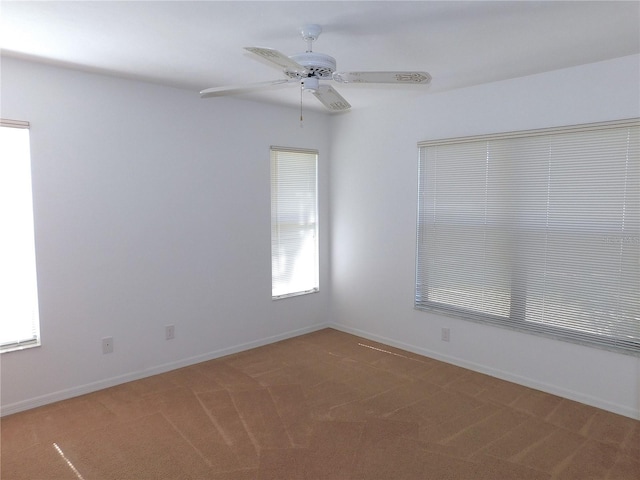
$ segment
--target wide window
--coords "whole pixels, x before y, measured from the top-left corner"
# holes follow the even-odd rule
[[[319,290],[318,271],[318,234],[317,211],[317,167],[318,151],[271,147],[271,222],[272,256],[272,295],[273,299],[315,292]]]
[[[0,120],[0,224],[2,231],[0,238],[0,352],[4,352],[39,345],[39,323],[33,217],[30,155],[28,122]]]
[[[640,354],[640,121],[635,120],[420,143],[417,259],[415,304],[417,309],[433,309],[474,320],[627,353]]]

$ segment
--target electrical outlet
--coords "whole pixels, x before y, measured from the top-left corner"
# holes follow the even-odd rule
[[[165,336],[166,340],[170,340],[175,338],[175,326],[173,325],[169,325],[165,326]]]
[[[106,337],[102,339],[102,350],[103,354],[106,354],[113,353],[114,349],[114,344],[113,337]]]
[[[451,341],[450,340],[450,329],[448,328],[442,328],[441,331],[441,340],[447,342]]]

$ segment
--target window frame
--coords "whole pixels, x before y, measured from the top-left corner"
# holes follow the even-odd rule
[[[271,234],[272,284],[272,301],[319,292],[319,227],[318,176],[319,154],[318,150],[312,149],[277,146],[270,146]],[[304,286],[295,289],[291,272],[293,268],[291,255],[282,251],[293,248],[298,256],[304,245],[294,241],[286,240],[283,232],[285,228],[301,237],[306,237],[308,243],[312,239],[312,254],[307,254],[306,261],[312,264],[306,280],[298,284]],[[299,171],[295,172],[291,169],[282,169],[277,167],[280,155],[284,160],[295,161],[297,155],[308,158],[313,155],[313,176],[308,176],[309,172]],[[289,195],[293,191],[301,201],[295,204],[296,213],[292,213],[291,205],[279,203],[286,197],[286,193],[279,197],[279,191],[284,188]],[[310,189],[306,189],[301,185],[295,185],[298,182],[312,185]],[[289,290],[283,290],[282,286],[289,278]],[[284,263],[286,272],[279,271],[277,266]],[[310,205],[308,195],[313,199]]]
[[[419,310],[431,311],[447,315],[551,338],[613,351],[625,354],[640,355],[640,337],[633,328],[634,319],[640,319],[640,312],[633,311],[631,319],[622,319],[622,326],[634,334],[626,339],[610,334],[600,334],[581,330],[577,333],[569,328],[567,321],[562,322],[557,320],[555,325],[530,319],[526,316],[527,294],[526,280],[519,279],[517,272],[523,271],[516,265],[526,262],[519,253],[522,246],[516,246],[507,265],[511,265],[511,270],[508,275],[510,288],[508,311],[506,316],[481,313],[467,309],[461,306],[429,300],[426,269],[429,261],[425,259],[426,239],[425,210],[426,200],[426,149],[435,146],[447,146],[503,140],[514,140],[577,133],[592,132],[628,128],[635,136],[640,130],[640,119],[634,119],[533,130],[428,141],[418,143],[418,193],[416,245],[416,267],[414,307]],[[632,245],[638,245],[638,232],[630,234],[621,233],[621,243],[626,237]],[[516,235],[521,235],[521,232],[532,228],[531,224],[515,226]],[[557,228],[574,233],[582,234],[580,229],[572,230],[568,224],[562,224]],[[632,281],[637,282],[637,273],[631,264]],[[545,236],[555,229],[547,224],[545,228]],[[614,237],[608,237],[606,232],[598,232],[600,236],[615,241]],[[635,162],[631,175],[632,182],[638,166]],[[637,150],[633,150],[632,160],[637,161]],[[637,192],[631,192],[631,203],[636,198]],[[633,227],[638,218],[633,217],[631,222]],[[593,320],[593,324],[598,326],[600,322]],[[620,278],[625,274],[619,273]],[[574,326],[573,330],[580,330]]]
[[[29,328],[31,332],[31,338],[15,338],[15,340],[0,344],[0,354],[24,350],[30,348],[41,346],[40,321],[37,273],[35,245],[35,221],[33,207],[33,186],[31,170],[30,133],[29,131],[26,156],[28,156],[29,182],[29,204],[31,217],[28,221],[28,227],[31,231],[27,234],[32,237],[33,253],[33,257],[29,261],[30,264],[29,269],[33,269],[30,283],[33,288],[33,300],[35,304],[31,306],[32,310]],[[17,129],[22,129],[30,131],[30,123],[25,121],[0,118],[0,128]]]

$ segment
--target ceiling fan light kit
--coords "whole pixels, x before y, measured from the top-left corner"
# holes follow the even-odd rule
[[[306,78],[301,81],[302,87],[303,90],[309,92],[315,93],[318,90],[319,86],[319,82],[318,78],[314,77],[310,77]]]
[[[251,92],[283,84],[294,83],[299,84],[302,91],[310,92],[327,108],[332,111],[342,111],[351,108],[350,104],[331,86],[319,82],[327,80],[345,84],[349,83],[366,84],[399,84],[428,85],[432,78],[427,72],[417,71],[374,71],[352,72],[336,72],[336,61],[334,57],[321,53],[313,52],[312,47],[313,41],[317,40],[322,30],[321,26],[316,24],[308,24],[300,28],[300,34],[307,44],[306,52],[287,56],[274,49],[261,47],[245,47],[246,50],[262,58],[280,69],[287,78],[278,80],[211,88],[200,91],[201,98]]]

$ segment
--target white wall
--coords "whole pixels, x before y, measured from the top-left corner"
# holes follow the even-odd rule
[[[640,116],[640,57],[636,56],[439,94],[414,95],[379,93],[387,100],[379,106],[330,117],[307,112],[302,130],[295,110],[227,98],[203,101],[193,92],[8,59],[2,61],[1,117],[31,121],[36,241],[43,346],[0,356],[2,415],[322,327],[329,321],[336,327],[640,419],[640,359],[413,310],[417,168],[417,142],[421,140],[618,119]],[[270,300],[269,183],[268,147],[272,144],[320,149],[321,293],[274,302]],[[115,338],[115,353],[103,356],[99,341],[107,335]],[[176,325],[176,340],[164,341],[165,324]],[[451,328],[451,343],[440,342],[440,328]]]
[[[328,228],[329,117],[307,111],[304,128],[299,128],[299,111],[228,98],[203,100],[194,92],[74,71],[10,59],[2,59],[2,118],[31,121],[32,164],[42,347],[1,355],[1,402],[5,414],[318,328],[326,322],[329,297],[329,228],[321,229],[321,293],[273,302],[271,298],[269,145],[316,148],[320,151],[320,223]],[[114,337],[115,353],[102,355],[101,338]],[[164,325],[175,324],[175,340],[165,341]]]
[[[417,142],[424,140],[612,120],[640,116],[640,57],[632,56],[614,60],[437,94],[412,95],[404,101],[402,92],[398,92],[395,101],[334,118],[332,127],[331,208],[332,230],[332,320],[342,329],[513,381],[558,394],[635,418],[640,418],[640,357],[627,356],[414,310],[413,305],[415,262],[417,183]],[[451,342],[440,341],[441,327],[451,328]]]

